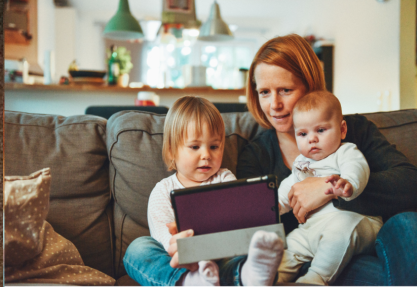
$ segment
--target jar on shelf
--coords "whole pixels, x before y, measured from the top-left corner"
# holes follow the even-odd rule
[[[155,92],[147,91],[140,91],[142,92],[138,92],[137,99],[135,99],[135,106],[158,106],[159,104],[159,96],[154,93]]]

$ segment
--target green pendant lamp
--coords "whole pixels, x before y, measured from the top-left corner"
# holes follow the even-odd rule
[[[203,41],[223,41],[232,40],[234,37],[228,26],[221,17],[220,10],[219,6],[215,0],[211,7],[210,14],[208,20],[201,26],[199,36],[197,39]]]
[[[145,37],[144,36],[142,29],[139,23],[133,16],[130,11],[128,0],[120,0],[118,10],[114,16],[110,20],[107,24],[102,35],[106,38],[116,40],[133,40]]]

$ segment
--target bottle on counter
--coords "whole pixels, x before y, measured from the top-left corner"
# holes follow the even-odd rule
[[[110,57],[108,61],[108,84],[111,85],[116,85],[117,83],[120,72],[120,64],[117,58],[117,47],[114,45],[112,45],[110,49],[111,49],[111,53]]]
[[[21,65],[22,75],[22,80],[24,84],[29,84],[29,64],[25,57],[20,60]]]

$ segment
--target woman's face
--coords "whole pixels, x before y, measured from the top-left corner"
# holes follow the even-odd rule
[[[290,72],[278,66],[261,63],[256,66],[254,73],[254,77],[256,82],[256,88],[258,95],[261,108],[268,120],[270,122],[277,132],[285,133],[294,131],[292,118],[294,105],[298,100],[306,94],[307,90],[305,86],[300,79],[296,77]]]

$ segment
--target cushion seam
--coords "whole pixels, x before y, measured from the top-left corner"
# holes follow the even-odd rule
[[[160,132],[156,133],[152,133],[146,130],[142,129],[125,129],[127,130],[122,130],[117,133],[115,142],[111,145],[113,146],[118,140],[119,135],[125,132],[134,131],[139,132],[143,132],[147,134],[152,136],[155,135],[163,135],[163,131],[162,133]],[[236,136],[237,136],[245,140],[249,141],[249,140],[238,133],[230,133],[232,134],[225,135],[225,137]]]
[[[379,127],[377,126],[379,130],[393,128],[409,125],[416,124],[417,122],[417,121],[411,121],[413,122],[408,122],[400,124],[388,126]],[[370,120],[372,122],[376,125],[377,125],[373,120],[369,119],[367,120]]]
[[[5,124],[13,125],[15,126],[32,127],[36,127],[50,129],[52,130],[56,130],[62,127],[70,126],[75,125],[81,125],[94,124],[104,130],[104,133],[106,133],[106,128],[105,126],[103,127],[102,123],[94,122],[75,123],[61,125],[57,127],[53,128],[47,126],[39,125],[22,124],[16,123],[5,122]]]

